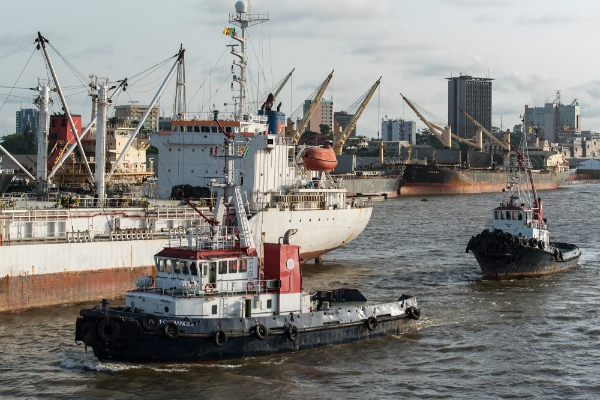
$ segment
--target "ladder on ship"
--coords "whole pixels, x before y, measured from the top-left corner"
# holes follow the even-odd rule
[[[246,211],[239,186],[236,186],[234,190],[236,209],[237,218],[240,225],[240,236],[242,240],[242,246],[246,246],[251,248],[255,248],[253,238],[250,232]]]

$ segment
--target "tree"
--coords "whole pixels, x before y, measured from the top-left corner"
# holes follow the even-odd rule
[[[36,135],[32,133],[29,126],[23,134],[17,133],[10,135],[5,136],[1,139],[2,141],[2,145],[9,153],[13,154],[26,155],[24,154],[30,155],[37,154],[37,150]]]
[[[435,148],[440,149],[444,148],[444,146],[437,136],[433,133],[427,128],[423,128],[420,133],[417,133],[417,140],[416,138],[417,145],[429,145]],[[451,149],[460,149],[459,145],[455,142],[452,142]]]
[[[320,124],[319,127],[321,135],[329,137],[332,136],[331,129],[329,125],[327,124]]]
[[[146,154],[158,154],[158,149],[154,146],[151,145],[151,147],[150,145],[146,151]]]

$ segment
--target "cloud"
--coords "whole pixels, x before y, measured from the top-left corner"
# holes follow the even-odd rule
[[[532,15],[522,16],[516,19],[517,24],[534,25],[551,25],[570,24],[579,23],[587,21],[586,17],[579,15],[571,15],[562,13],[554,12],[537,15]]]
[[[114,53],[114,46],[111,44],[104,44],[106,45],[102,45],[91,47],[89,47],[81,51],[82,54],[87,55],[113,55]]]

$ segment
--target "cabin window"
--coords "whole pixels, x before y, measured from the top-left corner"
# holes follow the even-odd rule
[[[187,132],[193,132],[193,126],[187,126]]]
[[[203,276],[208,276],[208,266],[207,264],[203,264],[202,266]]]
[[[508,211],[506,213],[506,218],[507,220],[511,220],[511,213],[512,212]]]
[[[165,261],[165,269],[167,273],[171,273],[172,271],[171,260],[167,259],[163,261]]]
[[[215,315],[217,314],[217,305],[213,305],[212,308],[212,314]]]
[[[517,220],[517,216],[518,212],[517,211],[513,211],[512,214],[512,218],[513,220]]]
[[[51,126],[54,127],[56,127],[56,120],[53,119],[52,122]]]
[[[202,126],[201,128],[201,132],[210,132],[210,127],[206,126]]]
[[[190,273],[191,275],[198,276],[198,272],[196,263],[195,262],[191,262],[189,267],[190,269]]]
[[[177,132],[177,126],[173,125],[172,127],[172,131],[175,132]]]
[[[518,220],[523,220],[523,213],[524,212],[520,211],[518,213]]]
[[[494,219],[498,220],[499,218],[499,211],[494,211]]]
[[[266,303],[266,305],[267,309],[271,309],[272,307],[272,300],[270,299],[268,299]]]
[[[229,262],[228,260],[229,268],[229,273],[236,273],[237,271],[237,260],[230,260]]]
[[[214,133],[218,133],[218,128],[216,126],[212,126],[211,129],[212,132]]]
[[[177,274],[181,273],[180,265],[179,261],[175,260],[172,260],[172,264],[174,273],[178,273]]]
[[[504,211],[500,211],[500,216],[501,220],[504,220],[505,218],[505,213]]]
[[[227,272],[227,261],[223,261],[225,260],[221,261],[220,260],[219,267],[219,274],[226,274]]]
[[[187,275],[189,275],[190,272],[189,271],[188,263],[186,261],[182,261],[180,262],[182,273],[182,274]]]
[[[231,127],[226,127],[224,128],[226,132],[230,133],[231,131]]]
[[[197,126],[192,127],[194,128],[194,132],[200,132],[200,128],[201,127]]]
[[[247,259],[242,259],[240,260],[239,261],[240,265],[239,266],[239,272],[245,273],[246,271],[247,273]]]
[[[66,121],[67,123],[66,119],[62,119],[61,124],[62,127],[66,127]]]
[[[217,262],[211,262],[210,265],[209,281],[212,283],[216,283],[217,264]]]
[[[156,268],[157,272],[163,272],[164,270],[164,260],[160,259],[161,258],[156,258],[155,260]]]

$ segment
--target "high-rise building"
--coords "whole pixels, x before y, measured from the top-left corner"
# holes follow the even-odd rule
[[[21,134],[25,132],[28,127],[31,132],[37,132],[38,128],[38,117],[39,113],[37,109],[22,109],[16,112],[16,128],[15,132]]]
[[[114,107],[115,112],[115,116],[118,120],[121,119],[125,122],[131,123],[134,121],[139,121],[142,117],[148,107],[147,105],[122,105]],[[144,124],[143,129],[147,131],[154,131],[158,130],[159,112],[158,106],[154,106],[146,120]]]
[[[408,142],[412,145],[416,145],[416,122],[412,121],[408,121],[401,119],[386,119],[382,121],[381,131],[382,135],[382,140],[387,141],[404,141]]]
[[[305,130],[306,131],[310,131],[320,133],[320,125],[328,125],[330,130],[333,131],[333,101],[329,100],[322,99],[316,107],[314,112]],[[305,100],[304,107],[303,109],[305,114],[310,106],[311,102],[310,100]]]
[[[348,114],[348,113],[344,111],[340,111],[338,112],[334,112],[334,120],[341,124],[341,128],[342,126],[342,131],[345,130],[348,125],[354,117],[354,114]],[[356,124],[355,126],[351,132],[349,137],[354,137],[357,135]]]
[[[462,108],[491,133],[492,119],[492,79],[488,78],[478,78],[466,75],[460,75],[457,77],[446,78],[448,81],[448,122],[452,129],[452,132],[461,137],[467,139],[472,139],[476,134],[477,129],[458,108]]]
[[[581,133],[581,120],[580,107],[576,101],[569,105],[564,105],[559,102],[545,103],[544,107],[537,107],[526,105],[524,114],[525,124],[525,132],[536,133],[539,137],[543,137],[551,143],[560,143],[565,142],[567,138],[575,135]]]

